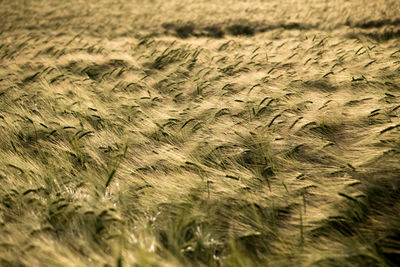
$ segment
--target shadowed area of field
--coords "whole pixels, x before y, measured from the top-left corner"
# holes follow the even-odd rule
[[[400,14],[400,3],[396,1],[236,1],[99,1],[7,1],[1,1],[0,22],[0,211],[0,265],[9,266],[365,266],[396,266],[400,261]]]

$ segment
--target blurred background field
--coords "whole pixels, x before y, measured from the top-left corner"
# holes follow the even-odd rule
[[[328,1],[236,1],[137,1],[80,1],[2,0],[0,5],[0,266],[397,266],[400,259],[400,1]]]

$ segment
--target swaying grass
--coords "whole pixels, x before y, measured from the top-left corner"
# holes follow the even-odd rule
[[[400,6],[398,1],[236,1],[105,1],[12,1],[4,0],[0,14],[0,219],[0,266],[397,266],[400,262],[400,43],[399,35]]]

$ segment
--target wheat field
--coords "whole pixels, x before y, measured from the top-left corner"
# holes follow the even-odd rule
[[[400,263],[400,2],[396,0],[339,0],[335,1],[307,0],[219,0],[170,0],[70,0],[0,0],[0,266],[353,266],[395,266]]]

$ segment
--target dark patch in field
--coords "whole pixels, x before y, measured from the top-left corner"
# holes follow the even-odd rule
[[[176,36],[180,38],[187,38],[193,35],[194,35],[195,25],[191,22],[188,22],[184,23],[166,23],[162,24],[162,26],[165,30],[169,31],[173,31]]]
[[[327,80],[325,79],[320,79],[318,80],[313,80],[307,81],[303,83],[305,87],[317,89],[326,92],[331,92],[336,90],[338,88],[334,86]]]
[[[319,25],[314,25],[295,22],[273,24],[269,24],[260,22],[255,22],[244,20],[240,20],[232,23],[227,23],[206,25],[197,24],[190,22],[168,22],[161,25],[164,30],[164,34],[175,36],[179,38],[198,37],[204,37],[221,38],[228,34],[235,36],[252,36],[256,34],[277,29],[294,30],[300,30],[317,29]]]
[[[260,32],[262,32],[282,28],[286,30],[303,30],[318,29],[318,25],[306,24],[307,23],[289,22],[288,23],[272,24],[268,25],[264,25],[260,28]]]
[[[207,36],[210,37],[218,38],[222,38],[225,34],[224,30],[219,26],[217,25],[211,25],[213,26],[208,26],[204,28],[205,31]]]
[[[191,21],[185,22],[180,21],[170,22],[166,22],[161,25],[164,30],[163,34],[168,35],[172,35],[179,38],[200,37],[222,38],[226,35],[239,36],[252,36],[256,34],[271,31],[278,29],[291,30],[298,30],[302,31],[311,30],[323,30],[319,24],[311,24],[296,22],[289,22],[271,23],[243,20],[239,20],[230,23],[212,24],[207,26],[207,23],[201,24],[197,24]],[[359,22],[347,22],[336,27],[348,26],[352,28],[353,32],[346,34],[346,38],[357,38],[360,36],[365,36],[378,41],[386,41],[391,39],[400,37],[400,29],[396,28],[400,25],[400,19],[392,20],[387,19],[385,20],[374,20]]]
[[[228,33],[235,36],[242,35],[252,36],[255,32],[255,28],[249,24],[247,23],[238,23],[230,26],[226,29]]]
[[[396,29],[398,30],[386,30],[383,32],[382,33],[378,32],[374,32],[366,34],[366,36],[378,41],[385,41],[400,37],[400,29]]]
[[[197,24],[191,21],[187,22],[168,22],[161,25],[164,30],[163,34],[175,36],[179,38],[198,37],[203,37],[222,38],[226,35],[239,36],[252,36],[261,33],[279,29],[290,30],[298,30],[302,31],[311,30],[322,30],[325,28],[317,24],[311,24],[296,22],[289,22],[271,23],[243,20],[239,20],[229,23],[213,24],[209,25],[205,24]],[[400,37],[400,29],[397,27],[400,26],[400,19],[391,20],[387,19],[381,20],[374,20],[359,22],[350,22],[348,21],[343,24],[337,25],[337,29],[344,26],[349,26],[352,32],[346,34],[346,38],[357,38],[361,36],[365,36],[378,41],[385,41]]]
[[[363,29],[378,28],[386,26],[399,26],[400,24],[400,18],[393,20],[387,19],[375,20],[371,20],[359,22],[352,23],[348,21],[344,24],[347,26],[362,28]]]
[[[282,28],[290,30],[293,29],[304,29],[309,28],[305,26],[307,25],[303,25],[299,23],[293,22],[292,23],[284,24],[281,25]]]
[[[170,34],[180,38],[187,38],[192,36],[199,37],[203,37],[222,38],[225,34],[225,29],[220,25],[215,25],[201,26],[197,25],[192,22],[171,22],[167,23],[163,23],[162,26],[165,31],[164,33],[168,35]]]
[[[91,62],[77,61],[71,61],[63,67],[71,73],[79,75],[84,75],[86,74],[89,78],[93,80],[100,81],[105,74],[111,74],[113,73],[120,76],[123,72],[123,70],[129,66],[129,64],[123,60],[117,59],[112,59],[108,61],[101,64]]]
[[[346,36],[349,38],[358,38],[361,36],[365,36],[377,41],[385,41],[400,37],[400,18],[395,19],[390,19],[370,20],[358,22],[354,22],[346,21],[345,25],[353,28],[353,32],[347,34]]]

